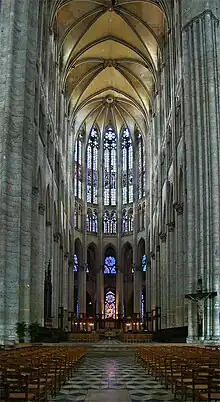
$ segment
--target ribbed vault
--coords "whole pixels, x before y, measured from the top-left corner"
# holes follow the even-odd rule
[[[101,129],[111,121],[119,132],[122,126],[137,126],[144,133],[148,124],[152,101],[158,81],[158,71],[162,58],[162,49],[166,25],[165,15],[161,8],[153,1],[125,0],[62,0],[56,2],[52,19],[52,27],[58,37],[58,49],[62,74],[62,88],[67,97],[70,116],[75,122],[76,133],[85,122],[89,130],[96,123]]]

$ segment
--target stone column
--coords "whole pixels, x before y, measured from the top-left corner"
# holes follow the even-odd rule
[[[86,314],[86,268],[85,264],[83,265],[81,265],[79,271],[79,308],[80,314]]]
[[[32,322],[39,321],[38,310],[38,294],[37,294],[39,287],[37,283],[38,278],[39,258],[39,245],[40,241],[39,230],[38,207],[38,201],[39,195],[38,197],[39,192],[38,187],[34,187],[32,190],[33,199],[32,204],[32,239],[31,248],[32,252],[31,269],[31,283],[30,306],[30,318]]]
[[[176,221],[176,276],[176,326],[184,326],[184,307],[185,301],[184,297],[186,292],[185,293],[184,272],[184,262],[183,258],[184,248],[183,223],[183,203],[175,203],[174,206],[177,212]]]
[[[96,315],[99,315],[101,312],[100,306],[101,304],[101,293],[100,276],[100,272],[96,273]]]
[[[119,303],[119,314],[122,318],[124,315],[124,276],[122,272],[120,272],[120,286]]]
[[[168,259],[168,265],[169,267],[167,275],[167,326],[168,328],[175,327],[176,317],[176,277],[175,272],[176,274],[176,266],[174,258],[175,252],[175,238],[174,233],[175,225],[173,221],[172,221],[168,223],[167,249]]]
[[[71,259],[68,262],[68,308],[69,320],[70,318],[70,313],[71,315],[74,311],[74,280],[73,263]],[[69,332],[71,329],[71,321],[69,321],[68,324]]]
[[[104,318],[105,308],[105,300],[104,296],[105,298],[104,291],[104,277],[103,266],[101,266],[100,269],[100,310],[101,310],[100,312],[102,317]]]
[[[142,284],[142,276],[141,267],[139,266],[135,268],[134,277],[134,313],[139,314],[141,318],[141,302]]]
[[[219,2],[215,1],[209,2],[204,1],[200,2],[185,0],[183,4],[182,14],[183,24],[182,32],[183,56],[183,73],[185,130],[186,162],[190,168],[186,170],[187,194],[186,214],[187,218],[187,259],[186,264],[188,268],[187,276],[188,280],[188,286],[187,293],[193,293],[196,289],[197,279],[201,277],[205,288],[217,291],[218,295],[213,302],[213,318],[212,340],[220,342],[220,325],[219,320],[220,298],[220,272],[219,268],[220,258],[220,218],[220,200],[219,196],[220,190],[220,176],[219,151],[220,147],[219,116],[219,22],[216,17],[218,10]],[[197,340],[197,314],[196,310],[189,301],[188,328],[188,341]]]
[[[39,213],[38,217],[39,221],[39,255],[38,262],[37,283],[37,310],[38,312],[37,317],[37,321],[42,327],[44,324],[44,288],[45,270],[46,266],[45,265],[45,215],[44,217],[45,210],[45,206],[43,203],[39,203]]]
[[[39,2],[31,0],[23,1],[11,0],[1,2],[0,22],[1,28],[1,38],[0,55],[1,65],[0,92],[1,96],[0,105],[0,125],[1,129],[0,148],[1,189],[0,198],[1,207],[0,222],[0,236],[1,240],[0,251],[0,343],[7,343],[16,340],[16,323],[23,320],[29,323],[30,319],[30,293],[31,239],[32,229],[31,225],[32,211],[32,176],[34,163],[35,127],[33,118],[34,114],[35,71],[37,48],[38,8]]]
[[[166,242],[166,233],[160,233],[161,244],[160,247],[161,252],[160,253],[160,259],[161,279],[161,329],[167,328],[167,279],[166,258],[167,249]]]
[[[59,271],[58,267],[59,261],[59,249],[60,235],[57,231],[54,234],[53,252],[52,271],[52,320],[53,326],[54,328],[58,328],[58,313],[59,293]]]
[[[156,307],[161,307],[161,286],[160,269],[160,245],[157,245],[156,248],[156,257],[155,255],[156,261]]]
[[[62,299],[62,304],[64,308],[65,311],[68,311],[68,264],[69,252],[66,251],[64,254],[63,271],[63,282]]]

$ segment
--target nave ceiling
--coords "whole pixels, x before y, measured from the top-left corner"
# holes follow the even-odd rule
[[[126,0],[96,0],[62,0],[57,2],[52,21],[53,28],[59,40],[59,52],[62,75],[62,87],[67,97],[70,116],[75,122],[75,133],[86,123],[88,130],[96,123],[102,131],[105,126],[111,122],[119,133],[122,126],[135,127],[145,133],[149,120],[149,115],[158,79],[158,70],[162,60],[161,52],[166,26],[166,20],[163,12],[157,5],[150,1]]]

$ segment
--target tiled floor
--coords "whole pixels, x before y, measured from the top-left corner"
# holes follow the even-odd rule
[[[170,391],[163,388],[159,382],[154,380],[154,378],[148,375],[144,369],[139,363],[135,363],[133,356],[124,357],[86,357],[72,378],[64,386],[56,397],[54,401],[65,402],[75,401],[96,402],[139,402],[146,401],[151,402],[174,401],[173,395]]]

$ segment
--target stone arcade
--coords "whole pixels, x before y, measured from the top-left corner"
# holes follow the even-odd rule
[[[219,79],[220,61],[219,0],[98,0],[0,0],[1,43],[0,50],[0,141],[1,186],[0,263],[0,344],[17,341],[15,329],[16,323],[22,321],[76,331],[84,330],[111,331],[148,329],[153,332],[168,328],[188,327],[188,342],[220,343],[220,238]],[[198,309],[198,300],[205,300]]]

